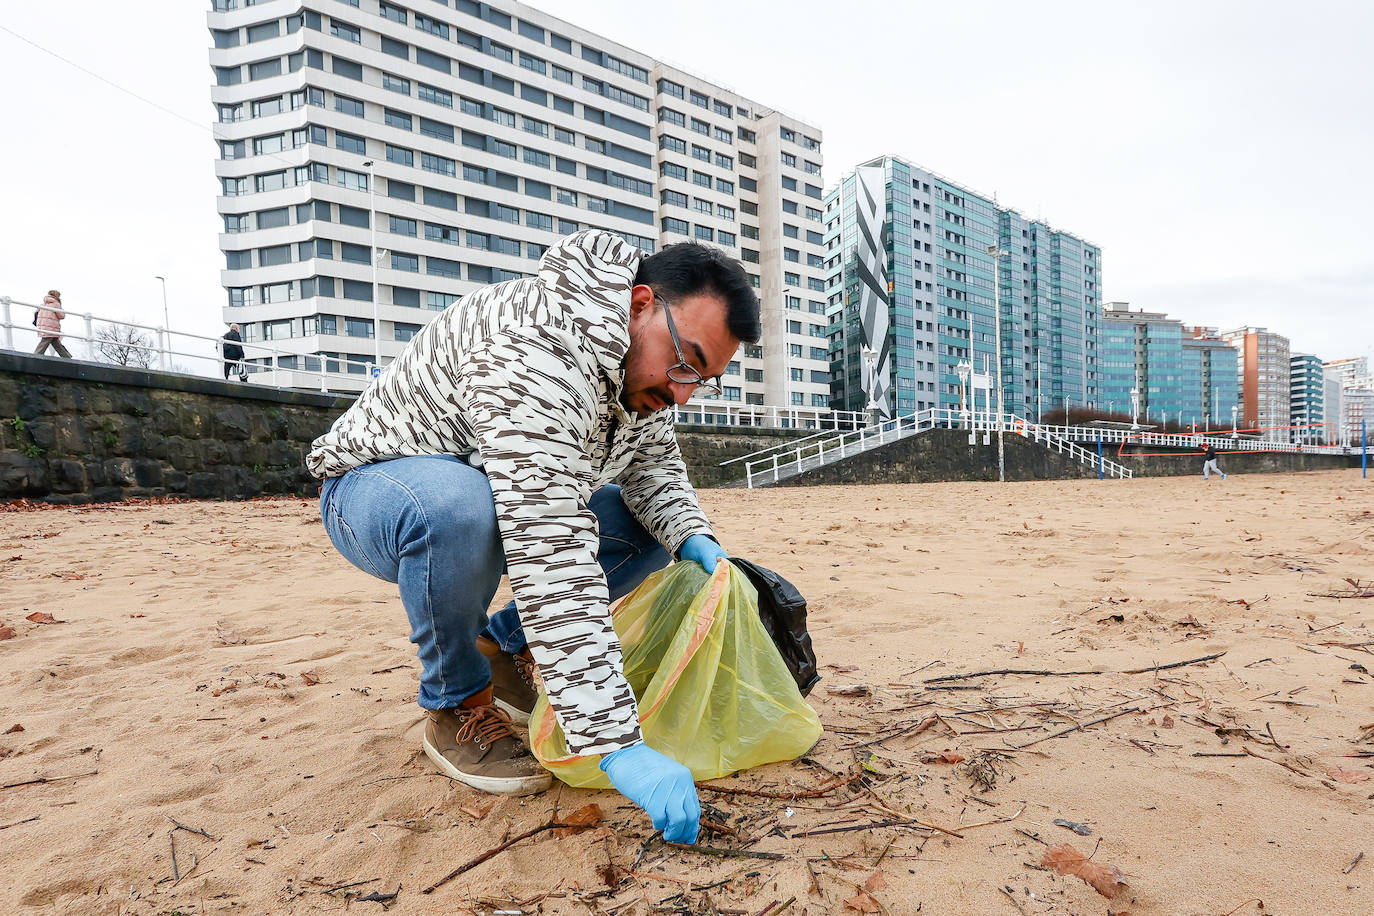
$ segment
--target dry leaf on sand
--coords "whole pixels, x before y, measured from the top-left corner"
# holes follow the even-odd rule
[[[5,640],[13,638],[17,635],[15,630],[9,626],[0,626],[0,640]]]
[[[860,890],[855,896],[847,899],[843,902],[846,908],[856,910],[862,913],[877,913],[881,911],[879,903],[867,892]]]
[[[53,624],[63,622],[56,620],[52,614],[44,612],[35,612],[26,616],[25,620],[38,624]]]
[[[1329,767],[1326,772],[1329,777],[1342,783],[1353,784],[1365,782],[1371,778],[1369,773],[1361,770],[1344,768],[1334,765]]]
[[[924,755],[920,758],[922,763],[942,763],[955,764],[963,762],[965,758],[964,756],[955,752],[946,750],[944,751]]]
[[[1049,847],[1045,852],[1040,863],[1044,867],[1052,868],[1057,874],[1076,876],[1093,887],[1096,891],[1109,899],[1113,898],[1125,883],[1123,874],[1115,867],[1092,862],[1089,858],[1069,844],[1063,844]]]
[[[306,672],[301,672],[300,675],[306,686],[312,686],[320,683],[320,678],[318,674],[312,671],[308,671]]]
[[[601,808],[596,803],[590,803],[569,814],[559,816],[558,823],[566,825],[555,829],[555,836],[564,837],[577,833],[586,828],[600,825],[603,815]]]
[[[863,890],[869,893],[876,893],[886,888],[887,884],[884,876],[881,871],[875,871],[866,881],[863,886]]]
[[[9,734],[21,732],[26,731],[22,724],[16,723],[5,731],[4,734]]]

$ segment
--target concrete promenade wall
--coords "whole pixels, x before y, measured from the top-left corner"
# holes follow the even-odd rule
[[[303,460],[311,445],[352,402],[352,396],[287,390],[88,362],[0,351],[0,500],[26,498],[57,503],[84,503],[154,495],[233,500],[273,494],[316,495],[319,485],[304,469]],[[800,431],[680,426],[678,439],[694,485],[713,487],[743,474],[740,464],[720,468],[718,463],[810,433]]]
[[[968,445],[966,431],[937,429],[871,450],[853,458],[782,481],[779,486],[801,486],[823,484],[869,484],[988,480],[998,480],[996,438],[992,436],[989,445]],[[1098,476],[1096,469],[1016,435],[1007,434],[1004,439],[1007,480],[1090,478]],[[1358,467],[1359,457],[1293,453],[1221,454],[1219,461],[1223,470],[1240,474]],[[1130,457],[1117,458],[1115,448],[1104,448],[1104,457],[1130,467],[1137,476],[1167,476],[1201,474],[1201,455]]]

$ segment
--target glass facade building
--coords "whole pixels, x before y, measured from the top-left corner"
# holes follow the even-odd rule
[[[1315,443],[1323,441],[1325,433],[1319,425],[1326,421],[1325,404],[1325,377],[1322,361],[1313,354],[1295,354],[1290,357],[1290,413],[1294,428],[1291,432],[1291,442]]]
[[[1231,406],[1237,403],[1237,352],[1226,341],[1219,339],[1213,329],[1187,327],[1162,313],[1130,309],[1128,303],[1108,303],[1102,317],[1102,406],[1109,411],[1125,414],[1132,413],[1131,389],[1139,390],[1139,418],[1142,423],[1174,422],[1203,429],[1229,422]]]
[[[869,389],[862,351],[877,308],[886,311],[885,343],[877,359],[882,408],[889,416],[934,407],[958,407],[961,394],[961,364],[995,379],[997,369],[995,290],[1000,293],[1003,392],[1007,411],[1031,417],[1068,401],[1078,407],[1098,401],[1098,337],[1100,325],[1101,250],[1082,239],[998,206],[995,200],[891,155],[862,164],[828,192],[824,212],[832,408],[858,410],[867,406]],[[882,294],[872,286],[876,272],[865,264],[870,246],[881,253]]]

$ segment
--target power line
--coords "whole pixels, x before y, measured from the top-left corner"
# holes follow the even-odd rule
[[[187,117],[119,84],[108,78],[34,41],[1,24],[0,30],[5,32],[40,51],[142,102],[191,125],[200,130],[210,131],[209,127],[203,123]]]

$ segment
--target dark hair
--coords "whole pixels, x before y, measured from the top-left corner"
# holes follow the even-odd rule
[[[720,250],[690,241],[670,245],[641,261],[635,279],[635,285],[648,285],[670,302],[675,299],[696,294],[708,294],[725,301],[727,326],[732,336],[745,343],[756,343],[762,335],[759,302],[747,275],[740,264]]]

